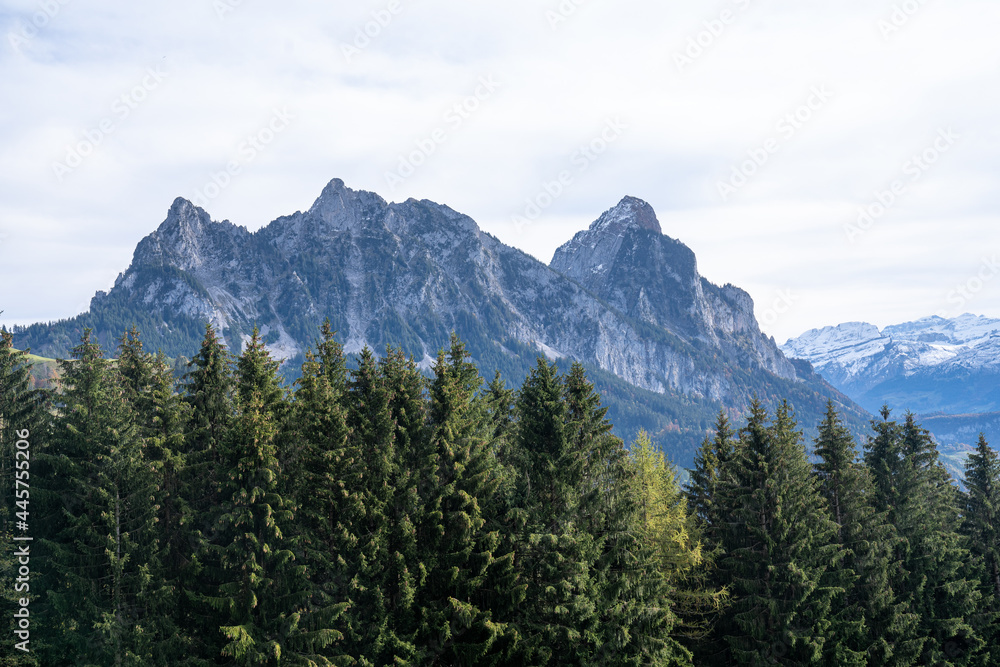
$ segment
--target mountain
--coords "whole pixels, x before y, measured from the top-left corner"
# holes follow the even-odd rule
[[[733,286],[716,287],[699,275],[694,254],[683,244],[664,235],[650,205],[628,196],[560,249],[549,266],[483,232],[471,218],[430,200],[389,203],[374,193],[353,191],[337,178],[329,183],[309,210],[282,217],[253,233],[228,221],[214,222],[207,212],[182,199],[175,200],[162,224],[138,244],[131,264],[108,292],[97,292],[87,312],[69,320],[16,328],[14,344],[48,356],[66,356],[85,327],[92,327],[107,350],[133,322],[141,329],[147,346],[172,356],[191,356],[199,344],[206,320],[218,328],[230,348],[238,351],[256,324],[291,378],[323,320],[329,318],[349,353],[400,345],[426,368],[454,330],[464,339],[485,376],[500,370],[510,383],[519,383],[539,353],[560,362],[581,361],[602,393],[619,435],[629,440],[638,428],[647,428],[681,465],[687,465],[721,407],[738,417],[754,394],[769,404],[788,397],[806,428],[817,424],[828,398],[842,405],[851,424],[862,430],[867,415],[816,375],[807,363],[790,361],[758,327],[749,295]]]
[[[951,319],[932,317],[880,329],[870,324],[854,322],[813,330],[787,342],[781,347],[787,356],[809,361],[826,379],[869,411],[875,412],[883,404],[925,415],[934,414],[961,415],[1000,412],[1000,320],[967,314]]]

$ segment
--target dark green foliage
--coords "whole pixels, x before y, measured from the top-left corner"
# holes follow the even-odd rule
[[[1000,664],[1000,585],[1000,459],[981,433],[976,450],[967,460],[965,480],[968,491],[963,497],[963,521],[962,532],[968,537],[970,552],[981,561],[981,581],[980,592],[983,598],[978,611],[973,617],[973,625],[987,643],[983,658],[987,664]]]
[[[845,557],[828,571],[828,582],[845,590],[835,601],[831,612],[832,636],[824,651],[827,665],[913,665],[919,655],[920,643],[916,638],[916,616],[906,612],[906,603],[897,599],[891,587],[891,576],[900,566],[893,561],[894,550],[898,540],[885,512],[875,512],[873,487],[869,471],[858,461],[855,442],[831,402],[825,419],[820,425],[815,451],[818,460],[814,467],[836,528],[835,540]]]
[[[31,528],[42,526],[38,493],[31,495],[34,479],[41,471],[32,455],[40,451],[47,437],[47,392],[31,389],[30,364],[25,353],[14,350],[11,335],[5,330],[0,330],[0,500],[0,585],[0,595],[5,613],[0,640],[0,665],[15,667],[39,664],[34,655],[14,648],[23,639],[13,634],[18,625],[13,613],[21,608],[20,599],[29,599],[29,613],[37,617],[45,597],[38,577],[29,589],[23,588],[27,582],[17,582],[19,565],[15,550],[23,546],[25,542],[14,542],[14,537],[31,536],[37,532]],[[39,635],[35,631],[27,647],[36,652],[40,649]],[[28,530],[18,528],[16,523],[26,519]],[[18,440],[29,443],[22,449],[17,448]]]
[[[401,455],[396,446],[397,425],[390,405],[395,400],[397,412],[408,411],[412,408],[393,395],[374,355],[367,348],[362,351],[358,368],[350,374],[347,397],[350,446],[359,452],[358,465],[362,474],[360,487],[362,515],[357,519],[357,543],[348,563],[352,601],[344,646],[347,654],[364,665],[405,664],[415,658],[418,648],[413,640],[417,624],[417,611],[414,606],[417,589],[423,585],[426,571],[410,567],[416,565],[415,527],[408,511],[415,506],[416,489],[399,485],[400,478],[407,479],[409,471],[400,468]]]
[[[737,436],[724,412],[696,456],[685,503],[665,462],[648,439],[631,458],[606,417],[609,412],[581,364],[563,373],[540,358],[519,390],[508,389],[498,374],[485,386],[468,348],[454,334],[426,377],[403,349],[389,347],[380,359],[365,348],[352,371],[328,321],[289,395],[260,335],[255,330],[235,362],[210,326],[178,392],[172,363],[146,351],[135,327],[121,336],[117,360],[106,360],[88,332],[62,367],[63,385],[49,418],[43,393],[31,392],[24,356],[0,338],[0,438],[6,456],[3,483],[9,492],[15,426],[28,423],[33,434],[32,487],[33,564],[42,563],[32,581],[33,656],[2,657],[3,664],[158,665],[873,665],[988,665],[997,663],[999,461],[983,438],[967,464],[967,494],[952,486],[928,434],[911,417],[899,425],[884,410],[860,463],[851,434],[831,403],[818,429],[815,463],[811,465],[789,405],[780,405],[772,418],[758,401]],[[15,561],[1,555],[0,574],[10,579]],[[3,540],[9,546],[11,510],[5,506]]]
[[[938,458],[936,447],[929,434],[917,424],[911,413],[902,425],[890,420],[890,410],[883,408],[882,419],[873,421],[874,434],[864,455],[875,479],[875,510],[886,512],[899,537],[893,557],[901,566],[893,575],[891,583],[898,596],[918,619],[916,642],[921,643],[920,664],[962,665],[975,664],[984,642],[972,625],[973,615],[983,601],[976,579],[976,565],[968,549],[966,540],[959,534],[958,492]]]
[[[341,346],[335,342],[330,325],[327,321],[321,330],[322,337],[315,352],[307,352],[301,377],[297,382],[284,455],[288,460],[282,479],[282,485],[295,498],[296,512],[295,535],[296,547],[308,572],[307,615],[300,640],[315,656],[316,664],[324,664],[319,655],[337,664],[340,649],[333,643],[342,638],[341,617],[348,605],[351,593],[348,560],[357,543],[356,522],[363,514],[362,500],[358,492],[363,477],[357,466],[358,452],[349,446],[345,404],[346,384],[346,369]]]
[[[482,382],[476,367],[469,362],[465,346],[453,335],[448,355],[441,351],[435,364],[428,409],[428,456],[421,486],[423,521],[420,531],[420,561],[429,574],[418,598],[421,613],[420,644],[425,647],[424,661],[447,665],[494,664],[513,651],[518,635],[510,623],[514,611],[523,601],[523,586],[518,584],[514,567],[514,551],[495,526],[487,526],[482,506],[497,492],[501,479],[491,474],[492,458],[489,444],[493,429],[485,417],[485,402],[476,398]]]
[[[518,424],[517,445],[524,460],[517,492],[521,502],[515,508],[519,530],[520,570],[527,586],[525,603],[520,606],[517,622],[519,632],[523,636],[521,660],[528,664],[573,663],[593,651],[598,642],[598,611],[595,604],[596,591],[590,567],[599,554],[594,535],[588,533],[579,512],[584,489],[585,453],[575,447],[572,429],[568,427],[569,409],[563,398],[564,384],[555,367],[540,359],[520,390],[516,406]]]
[[[86,331],[71,360],[62,363],[64,389],[58,401],[58,413],[52,446],[46,457],[49,468],[45,486],[57,500],[42,543],[54,573],[48,594],[52,612],[47,620],[52,639],[42,660],[52,665],[72,655],[72,664],[155,665],[166,637],[162,634],[163,590],[156,575],[161,572],[160,543],[156,530],[155,481],[124,387],[124,382]]]
[[[741,430],[734,452],[719,478],[720,546],[725,550],[718,563],[720,579],[729,589],[733,600],[720,619],[715,631],[725,640],[727,660],[740,664],[756,665],[773,664],[802,665],[822,663],[824,646],[831,630],[830,610],[834,597],[843,592],[825,583],[826,569],[836,566],[843,555],[832,539],[836,530],[806,458],[806,452],[787,405],[780,407],[772,423],[760,403],[754,403],[747,426]],[[712,656],[712,664],[724,664],[726,657]]]
[[[222,443],[220,505],[212,512],[215,533],[204,549],[205,559],[218,592],[200,596],[199,600],[216,611],[218,630],[224,637],[221,655],[238,665],[276,665],[305,657],[314,646],[321,649],[335,637],[329,632],[304,646],[300,640],[301,604],[307,593],[304,565],[298,564],[284,533],[293,525],[292,503],[279,492],[280,469],[277,452],[277,435],[286,404],[277,371],[278,363],[272,360],[255,330],[237,364],[236,410],[233,423]]]

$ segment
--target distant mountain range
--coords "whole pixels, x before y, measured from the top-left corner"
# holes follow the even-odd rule
[[[649,430],[678,464],[687,467],[720,408],[738,418],[755,394],[772,407],[783,397],[790,400],[806,430],[817,424],[828,399],[837,402],[856,431],[864,430],[868,416],[803,362],[787,359],[774,340],[760,332],[749,294],[733,286],[718,287],[699,276],[694,252],[678,241],[663,235],[652,207],[628,196],[558,250],[549,266],[483,232],[471,218],[430,200],[388,203],[374,193],[350,190],[337,178],[329,183],[309,210],[282,217],[253,233],[228,221],[214,222],[206,211],[181,198],[174,201],[164,222],[138,244],[131,264],[108,292],[97,292],[87,312],[67,320],[15,328],[15,345],[49,357],[66,357],[86,326],[94,329],[105,348],[113,349],[121,332],[135,322],[149,347],[173,357],[195,353],[208,321],[218,329],[231,349],[238,351],[256,324],[291,379],[324,318],[330,318],[349,354],[369,346],[379,353],[387,345],[400,346],[426,368],[453,330],[464,339],[485,376],[498,369],[512,384],[519,383],[538,354],[562,362],[582,361],[603,394],[619,434],[629,440],[640,427]]]
[[[810,361],[825,378],[868,410],[874,412],[884,403],[924,414],[933,413],[962,414],[1000,411],[1000,320],[967,314],[953,319],[933,317],[880,329],[870,324],[854,322],[810,331],[785,343],[781,348],[788,356]]]
[[[1000,320],[966,314],[956,318],[947,319],[936,316],[880,329],[868,323],[853,322],[813,330],[786,342],[781,348],[788,357],[809,361],[823,377],[866,409],[873,413],[886,403],[898,413],[908,410],[914,412],[943,446],[962,449],[962,445],[973,445],[982,431],[994,446],[1000,445]]]

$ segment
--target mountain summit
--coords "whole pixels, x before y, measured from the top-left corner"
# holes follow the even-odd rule
[[[182,199],[175,200],[162,224],[138,244],[131,264],[108,293],[98,292],[88,312],[70,320],[16,329],[16,344],[49,356],[66,356],[86,326],[94,329],[105,349],[113,349],[121,332],[136,323],[148,348],[190,357],[197,349],[206,322],[212,322],[232,350],[239,350],[255,325],[292,376],[325,317],[330,319],[348,353],[399,345],[426,368],[454,330],[463,340],[485,374],[497,370],[518,382],[538,355],[585,363],[612,408],[610,415],[625,438],[640,425],[680,448],[675,458],[685,465],[720,408],[741,412],[754,394],[771,403],[780,397],[792,399],[805,425],[817,423],[827,397],[835,399],[860,419],[861,412],[812,372],[810,365],[790,362],[758,327],[749,295],[733,286],[718,287],[699,276],[694,252],[663,233],[650,204],[628,196],[557,251],[550,267],[480,230],[474,220],[446,206],[422,199],[390,204],[375,193],[353,190],[334,178],[307,211],[281,217],[253,233],[227,221],[213,222],[207,212]]]

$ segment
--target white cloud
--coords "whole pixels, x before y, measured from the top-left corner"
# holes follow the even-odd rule
[[[992,0],[927,3],[887,38],[878,28],[898,2],[803,3],[790,0],[698,0],[679,7],[647,0],[576,0],[577,9],[553,27],[546,12],[559,11],[558,0],[515,0],[497,5],[421,0],[271,4],[230,0],[222,19],[211,0],[145,5],[64,0],[30,40],[11,39],[43,9],[35,0],[7,0],[0,9],[0,121],[0,308],[6,323],[71,316],[126,266],[136,242],[156,227],[175,196],[193,197],[280,108],[295,117],[208,205],[212,216],[256,228],[280,215],[306,208],[331,177],[398,201],[412,196],[437,200],[475,217],[486,230],[542,259],[626,194],[644,197],[658,210],[665,232],[692,245],[708,278],[745,287],[763,308],[785,289],[801,296],[766,329],[782,340],[807,328],[865,318],[881,325],[934,313],[951,290],[1000,244],[996,227],[1000,94],[995,84],[1000,47],[994,33],[1000,9]],[[927,146],[940,127],[953,127],[963,138],[856,243],[847,242],[842,227],[896,177],[907,158]],[[519,231],[510,220],[543,185],[571,165],[575,152],[616,116],[629,127],[534,223]],[[827,86],[834,94],[728,201],[720,200],[717,185],[807,99],[813,86]],[[447,136],[412,176],[392,191],[384,176],[439,127]],[[52,167],[106,118],[116,120],[114,128],[61,183]],[[444,115],[491,75],[502,85],[456,127]],[[159,66],[168,74],[123,119],[112,106]],[[1000,316],[1000,285],[989,284],[968,304],[971,311]],[[693,38],[709,45],[682,73],[675,62]],[[344,48],[366,29],[375,36],[348,60]],[[709,34],[724,8],[734,17],[719,35]]]

